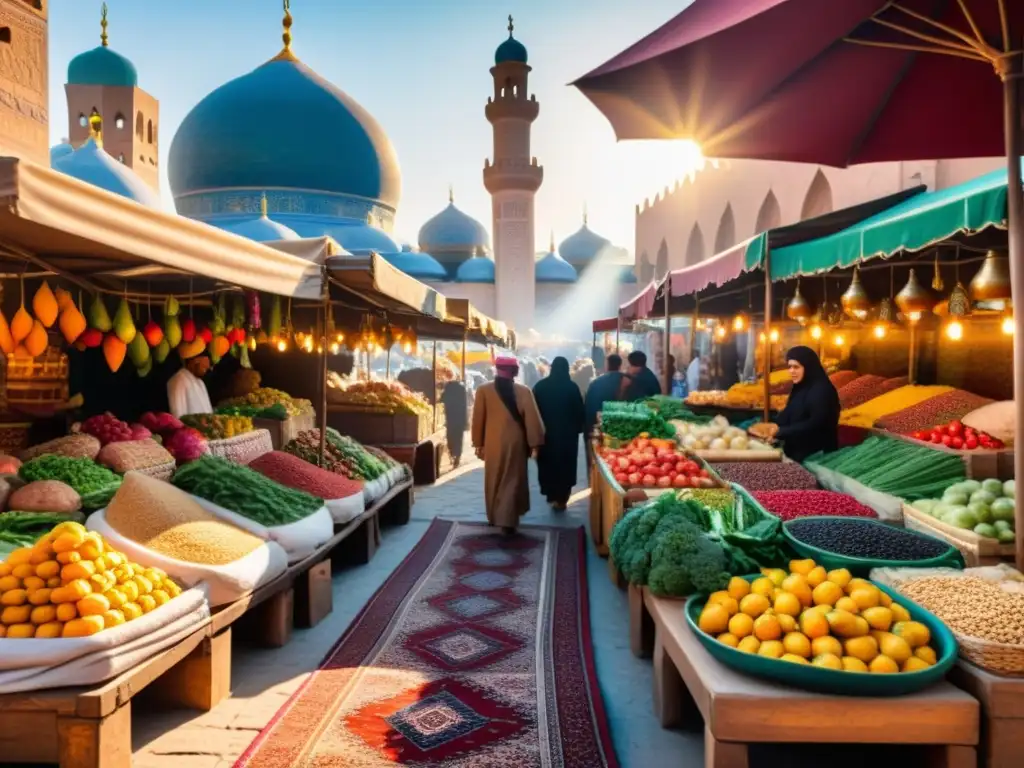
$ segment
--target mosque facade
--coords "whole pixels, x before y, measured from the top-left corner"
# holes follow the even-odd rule
[[[515,37],[511,16],[507,36],[497,47],[491,72],[494,85],[483,112],[493,131],[493,155],[485,161],[482,180],[492,199],[491,230],[457,206],[451,189],[446,206],[420,228],[416,246],[400,244],[392,233],[403,187],[397,154],[382,126],[355,100],[304,64],[292,50],[290,4],[285,2],[283,47],[275,57],[208,93],[187,114],[170,142],[167,172],[176,211],[182,215],[257,241],[329,236],[354,255],[376,252],[407,273],[431,285],[447,296],[470,299],[479,309],[516,327],[588,338],[591,314],[610,315],[638,289],[628,253],[589,229],[585,216],[581,230],[538,254],[535,244],[535,196],[543,181],[543,169],[531,150],[531,130],[541,108],[528,89],[529,68],[527,47]],[[75,57],[68,66],[66,90],[69,118],[68,141],[50,149],[51,164],[57,169],[149,205],[159,205],[159,102],[141,88],[134,64],[109,46],[107,14],[103,9],[100,45]],[[565,318],[559,314],[574,290],[588,292],[587,316]]]

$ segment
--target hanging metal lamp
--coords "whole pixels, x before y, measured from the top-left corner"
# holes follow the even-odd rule
[[[907,283],[895,297],[895,302],[901,313],[912,321],[919,320],[922,315],[931,311],[933,304],[932,298],[917,279],[915,270],[911,269]]]
[[[841,306],[846,315],[858,320],[863,320],[867,318],[871,305],[870,299],[861,282],[859,268],[855,268],[850,285],[846,291],[841,297]]]
[[[808,321],[812,314],[811,306],[801,294],[799,281],[798,282],[794,294],[786,306],[786,316],[802,325]]]
[[[994,309],[1002,307],[991,306],[993,302],[1009,302],[1011,298],[1011,287],[1008,260],[1007,256],[991,249],[987,254],[981,268],[971,281],[969,288],[969,298],[976,303],[985,303],[990,308]]]
[[[931,286],[934,291],[941,293],[944,288],[944,282],[942,278],[939,266],[939,259],[938,248],[936,251],[934,263],[934,271]]]

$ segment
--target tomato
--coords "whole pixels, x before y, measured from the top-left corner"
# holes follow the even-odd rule
[[[957,436],[952,436],[950,442],[950,447],[957,450],[961,450],[964,445],[964,441],[961,437]]]
[[[952,436],[957,436],[962,434],[964,428],[962,422],[954,419],[947,427],[947,432]]]
[[[708,470],[702,468],[699,472],[699,476],[700,478],[704,478],[706,479],[710,477]]]
[[[631,474],[635,473],[639,471],[638,467],[634,464],[629,464],[625,470],[626,474]]]
[[[638,472],[634,472],[628,475],[628,482],[630,486],[636,486],[640,485],[642,481],[642,477]]]
[[[940,433],[933,431],[930,435],[929,442],[936,444],[941,443],[942,436]]]
[[[641,483],[645,487],[654,487],[657,482],[656,478],[651,474],[647,474],[643,476]]]
[[[666,476],[667,477],[662,477],[657,480],[657,487],[662,488],[668,488],[672,486],[672,482],[670,478]]]
[[[644,468],[645,474],[652,476],[655,478],[661,477],[665,474],[661,467],[655,464],[653,464]]]
[[[673,483],[673,487],[678,488],[685,488],[690,487],[689,479],[685,474],[680,474],[675,477]]]
[[[675,466],[675,471],[678,473],[687,473],[688,462],[683,461],[679,461]]]
[[[623,470],[627,469],[630,465],[630,461],[626,458],[620,457],[616,459],[616,463],[617,467]]]
[[[667,461],[661,465],[661,469],[666,473],[677,471],[675,469],[676,465],[673,462]]]
[[[951,445],[952,437],[947,434],[942,436],[940,440],[941,444],[947,447]]]
[[[929,435],[927,431],[919,430],[913,433],[913,438],[917,440],[923,441],[927,441],[929,439]]]
[[[978,440],[973,436],[965,438],[964,443],[966,450],[975,450],[978,446]]]
[[[638,450],[643,451],[649,448],[651,442],[647,439],[638,439],[635,446]]]
[[[627,474],[619,472],[614,475],[616,482],[618,482],[620,486],[624,486],[628,484],[629,480]]]
[[[948,433],[948,429],[946,425],[940,425],[933,427],[932,432],[940,435],[944,435]]]

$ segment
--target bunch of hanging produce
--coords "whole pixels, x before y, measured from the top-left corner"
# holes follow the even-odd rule
[[[710,417],[696,414],[687,407],[682,399],[665,395],[658,395],[643,399],[641,403],[668,421],[679,420],[694,424],[703,424],[709,421]]]
[[[365,381],[340,376],[334,372],[328,374],[328,398],[330,403],[391,414],[429,415],[432,407],[424,396],[398,381],[371,380]]]
[[[604,403],[600,416],[601,430],[604,435],[617,441],[627,442],[639,437],[662,439],[675,439],[675,429],[660,415],[642,403],[611,401]]]
[[[261,387],[245,395],[222,401],[219,406],[228,407],[248,407],[267,408],[277,405],[283,406],[289,416],[297,416],[313,412],[312,402],[304,399],[294,398],[281,390],[265,387]]]
[[[353,439],[342,435],[332,428],[327,429],[325,444],[324,469],[341,474],[354,480],[373,481],[385,474],[390,467],[384,462]],[[319,467],[320,433],[318,429],[304,430],[293,440],[286,445],[283,450]]]
[[[0,566],[0,636],[8,639],[85,637],[139,618],[178,596],[181,588],[160,569],[149,568],[130,562],[126,556],[110,547],[100,534],[88,531],[78,523],[62,522],[32,544],[13,551]]]
[[[738,497],[732,505],[722,503],[722,497],[712,497],[709,505],[695,495],[702,491],[685,491],[678,494],[664,494],[653,501],[629,511],[614,527],[610,540],[610,553],[614,564],[631,584],[648,586],[657,595],[680,597],[696,592],[711,592],[724,588],[733,573],[751,573],[763,566],[773,566],[785,561],[787,554],[781,532],[781,523]]]
[[[24,280],[21,280],[21,302],[9,325],[5,317],[0,312],[0,348],[7,355],[23,358],[34,358],[43,354],[49,346],[47,329],[53,326],[57,320],[60,309],[56,298],[45,279],[32,299],[32,314],[26,309]]]
[[[979,536],[994,539],[1003,544],[1013,543],[1015,539],[1015,480],[1004,481],[996,479],[966,480],[955,483],[946,488],[939,499],[922,499],[912,502],[912,507],[947,524],[963,530],[970,530]]]
[[[847,447],[832,453],[812,455],[806,462],[808,466],[824,468],[853,479],[874,490],[894,496],[910,500],[929,498],[941,495],[948,486],[965,480],[963,462],[959,456],[937,451],[897,439],[872,435],[859,445]]]
[[[251,432],[255,429],[252,419],[247,416],[216,414],[189,414],[183,416],[181,420],[183,424],[196,430],[208,440],[220,440],[232,438],[245,433]]]

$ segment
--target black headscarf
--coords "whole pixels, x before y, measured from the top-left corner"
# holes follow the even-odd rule
[[[779,430],[777,436],[783,442],[786,455],[799,462],[820,451],[831,452],[838,448],[838,427],[841,408],[838,393],[823,366],[817,354],[807,346],[797,346],[787,352],[786,359],[799,363],[804,369],[804,375],[800,382],[794,385],[786,406],[777,419]]]
[[[557,356],[551,363],[550,368],[549,377],[553,379],[561,379],[568,380],[570,377],[570,367],[568,361],[565,357]]]

